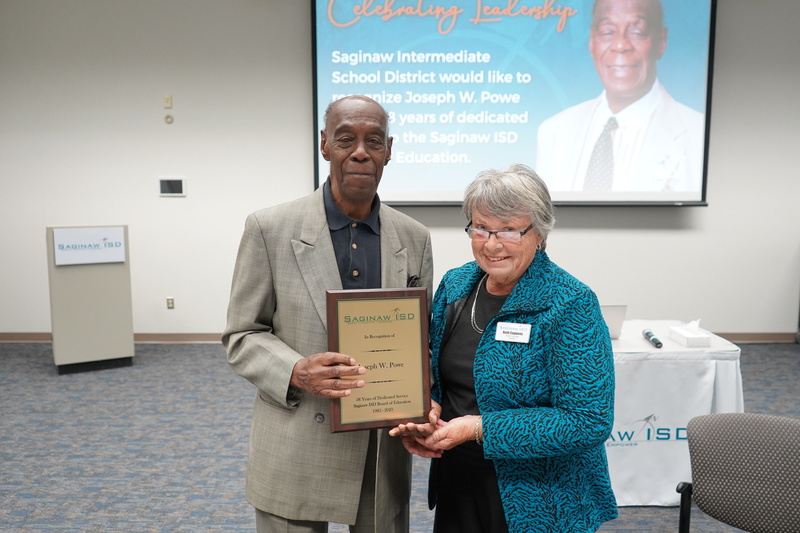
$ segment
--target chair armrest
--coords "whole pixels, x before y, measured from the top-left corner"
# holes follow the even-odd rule
[[[691,509],[692,488],[692,484],[688,482],[681,482],[676,486],[676,491],[681,494],[679,517],[679,528],[678,533],[689,533],[690,529]]]

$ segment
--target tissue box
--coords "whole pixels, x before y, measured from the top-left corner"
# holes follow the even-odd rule
[[[670,338],[688,347],[710,347],[711,336],[705,331],[698,329],[694,329],[682,326],[675,326],[670,327],[669,334]]]

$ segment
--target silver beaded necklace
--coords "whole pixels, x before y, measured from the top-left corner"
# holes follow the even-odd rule
[[[478,327],[475,318],[476,306],[480,292],[480,288],[488,276],[488,274],[484,274],[479,283],[476,292],[475,297],[472,304],[470,321],[472,327],[476,333],[481,334],[484,332],[484,329]]]

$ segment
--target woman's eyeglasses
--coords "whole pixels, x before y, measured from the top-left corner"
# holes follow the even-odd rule
[[[465,228],[465,231],[472,240],[481,241],[485,241],[489,239],[491,235],[494,235],[497,240],[502,242],[515,243],[521,242],[521,237],[534,228],[532,224],[524,230],[520,231],[516,230],[507,230],[491,231],[472,227],[470,221]]]

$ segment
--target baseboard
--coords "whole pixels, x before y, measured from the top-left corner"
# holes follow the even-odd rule
[[[162,343],[166,344],[177,343],[220,343],[221,333],[134,333],[134,343]],[[0,332],[0,343],[52,343],[52,334],[47,332],[10,333]]]
[[[715,334],[733,343],[743,344],[790,343],[794,343],[798,342],[798,333],[717,333]]]
[[[219,343],[221,334],[217,333],[134,333],[134,343]],[[761,344],[772,343],[797,343],[798,332],[791,333],[715,333],[719,336],[731,342],[740,344],[757,343]],[[0,343],[52,343],[52,334],[47,332],[11,333],[0,332]]]
[[[5,343],[52,343],[52,334],[48,332],[41,333],[37,332],[15,333],[8,333],[0,332],[0,342]]]
[[[163,343],[167,344],[172,343],[220,343],[221,333],[134,333],[134,343]]]

